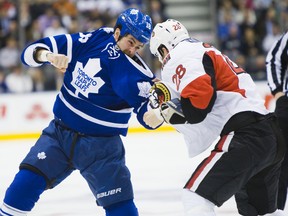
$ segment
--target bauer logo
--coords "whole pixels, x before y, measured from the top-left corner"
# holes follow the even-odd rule
[[[97,199],[105,197],[119,193],[121,193],[121,188],[115,188],[117,189],[113,189],[105,192],[98,193],[96,196]]]

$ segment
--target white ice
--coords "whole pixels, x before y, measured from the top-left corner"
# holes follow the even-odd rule
[[[208,154],[208,151],[201,155],[193,159],[189,159],[186,151],[186,147],[182,136],[176,132],[162,132],[160,133],[133,133],[123,138],[126,150],[126,156],[127,164],[131,171],[134,188],[135,197],[135,201],[141,216],[182,216],[181,192],[183,187],[195,168],[204,156]],[[67,215],[104,216],[104,211],[95,204],[95,200],[88,187],[85,181],[77,171],[76,171],[57,187],[42,194],[40,199],[29,216],[63,216]],[[6,190],[18,170],[18,165],[36,140],[18,140],[14,141],[0,141],[0,204],[2,201]],[[219,208],[216,208],[217,216],[233,216],[238,215],[233,197]],[[287,207],[285,212],[288,215]]]

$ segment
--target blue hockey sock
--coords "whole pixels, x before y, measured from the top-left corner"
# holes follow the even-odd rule
[[[37,201],[38,201],[39,197],[46,187],[46,182],[43,176],[40,175],[28,170],[24,169],[21,169],[16,175],[13,181],[7,190],[5,195],[4,202],[7,205],[13,208],[23,211],[31,211]]]
[[[130,200],[129,200],[114,204],[107,207],[105,207],[106,216],[138,216],[138,211],[132,199]]]

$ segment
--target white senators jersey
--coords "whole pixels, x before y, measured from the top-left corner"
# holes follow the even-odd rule
[[[202,152],[210,146],[219,136],[226,122],[235,114],[245,111],[253,111],[264,115],[269,112],[264,105],[264,101],[257,92],[255,84],[250,75],[224,55],[218,50],[208,44],[192,39],[188,39],[181,42],[165,57],[161,73],[162,79],[166,85],[173,89],[174,93],[181,98],[182,109],[184,110],[182,101],[189,103],[189,109],[190,113],[189,120],[193,124],[183,124],[173,125],[177,130],[183,134],[187,145],[190,158]]]

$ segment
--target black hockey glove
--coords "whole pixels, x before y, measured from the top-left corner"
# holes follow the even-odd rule
[[[151,107],[154,109],[158,108],[162,103],[166,102],[171,100],[171,94],[167,86],[165,85],[161,82],[156,82],[151,88],[149,94],[149,99]]]
[[[275,112],[276,116],[282,118],[286,118],[287,120],[288,116],[288,97],[284,95],[280,97],[279,97],[277,101],[276,102]]]
[[[160,112],[162,116],[166,123],[173,124],[183,124],[187,123],[187,121],[183,113],[180,100],[177,98],[175,98],[162,104],[160,108]]]

